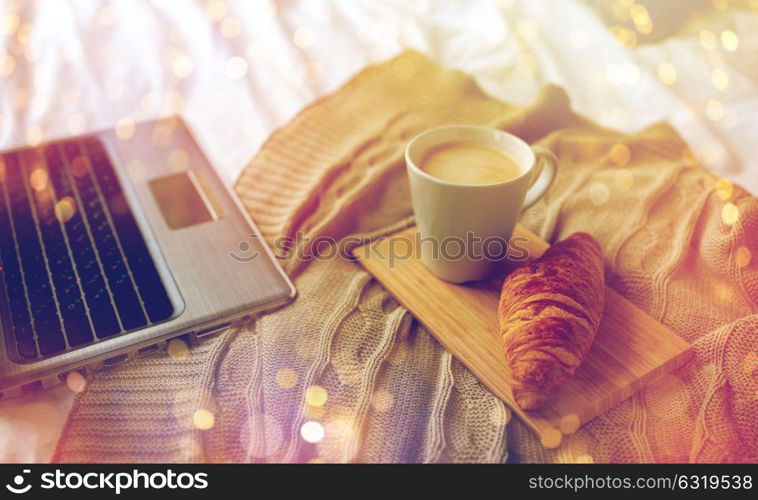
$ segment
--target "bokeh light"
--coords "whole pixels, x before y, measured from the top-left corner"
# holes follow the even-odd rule
[[[43,137],[43,133],[41,127],[37,125],[33,125],[27,128],[25,136],[27,144],[32,147],[39,145],[42,141]]]
[[[677,73],[676,69],[672,64],[668,63],[662,63],[658,65],[658,71],[657,69],[659,79],[666,85],[671,85],[675,83],[677,79]]]
[[[729,202],[724,204],[722,208],[721,215],[723,222],[728,225],[732,225],[736,224],[739,218],[739,208],[733,203]]]
[[[125,141],[131,139],[135,132],[135,124],[133,120],[127,117],[124,117],[117,121],[115,126],[115,130],[116,136],[120,139]]]
[[[737,36],[733,31],[729,30],[724,30],[721,34],[721,42],[724,49],[730,52],[734,52],[738,49],[739,45],[739,40]]]
[[[716,183],[714,188],[718,197],[725,201],[732,197],[733,191],[733,183],[727,179],[720,178]]]
[[[189,354],[189,348],[187,344],[184,340],[180,338],[176,338],[169,341],[167,347],[167,352],[169,356],[173,359],[177,360],[186,358]]]
[[[564,434],[573,434],[579,428],[581,424],[580,417],[576,414],[567,414],[561,418],[559,425],[560,431]]]
[[[630,161],[631,157],[631,152],[627,145],[622,143],[618,143],[613,145],[610,151],[610,157],[614,164],[620,166],[624,166]]]
[[[741,246],[736,249],[735,255],[735,263],[738,268],[745,268],[749,266],[752,258],[752,254],[749,248],[745,246]]]
[[[308,405],[315,407],[320,407],[324,405],[328,398],[327,390],[320,386],[316,385],[311,385],[313,386],[308,387],[305,393],[305,400]]]
[[[69,196],[66,196],[58,201],[55,205],[54,210],[56,218],[63,224],[65,224],[71,220],[76,213],[76,204],[73,198]]]
[[[171,63],[171,69],[173,74],[176,78],[183,79],[188,77],[192,72],[194,68],[194,62],[188,55],[184,54],[180,54],[175,57]]]
[[[728,74],[721,68],[717,68],[712,71],[711,78],[712,83],[716,89],[722,91],[726,90],[729,85],[730,81]]]
[[[284,389],[290,389],[294,388],[297,384],[299,378],[297,372],[290,368],[282,368],[277,371],[275,378],[278,386]]]
[[[227,60],[225,69],[227,74],[230,78],[238,80],[242,78],[246,75],[248,70],[248,66],[247,62],[243,57],[235,56]]]
[[[193,423],[195,427],[199,430],[208,430],[214,427],[215,423],[215,418],[212,412],[204,408],[199,408],[201,409],[196,410],[193,416]]]
[[[48,188],[49,182],[49,177],[47,171],[42,167],[37,167],[29,174],[29,181],[30,185],[35,191],[39,192],[43,191]]]
[[[589,197],[592,204],[596,206],[601,206],[608,202],[610,195],[610,191],[606,184],[599,182],[593,182],[589,188]]]
[[[394,404],[394,398],[391,393],[385,390],[380,390],[375,392],[372,398],[371,402],[372,406],[376,411],[380,413],[390,411]]]
[[[319,423],[314,421],[306,421],[301,427],[300,431],[302,438],[306,441],[310,443],[317,443],[321,441],[324,437],[325,433],[323,426]]]
[[[551,428],[544,431],[540,434],[540,443],[546,448],[550,449],[557,448],[561,444],[562,438],[562,434],[560,430],[556,428]]]
[[[86,387],[87,383],[86,379],[80,372],[76,371],[72,371],[67,374],[65,378],[65,382],[68,389],[75,393],[79,393],[83,392]]]
[[[168,153],[167,158],[167,163],[170,169],[175,171],[184,170],[188,168],[190,161],[190,155],[186,150],[182,149],[174,149]]]

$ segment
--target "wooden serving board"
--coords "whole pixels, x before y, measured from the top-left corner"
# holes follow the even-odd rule
[[[470,369],[484,385],[505,402],[526,425],[541,436],[544,444],[559,442],[561,435],[557,429],[567,434],[637,392],[661,374],[677,369],[691,359],[693,352],[689,344],[611,288],[607,288],[606,307],[598,335],[588,355],[573,377],[555,397],[539,412],[522,411],[516,404],[511,393],[509,374],[500,340],[497,314],[502,277],[473,285],[456,285],[437,279],[417,258],[395,259],[394,266],[390,266],[388,249],[392,238],[405,238],[405,242],[396,246],[406,254],[407,244],[416,245],[416,228],[412,227],[374,245],[368,244],[353,250],[355,257],[436,337],[439,342]],[[527,238],[521,246],[527,248],[531,259],[541,255],[549,245],[519,224],[513,236]]]

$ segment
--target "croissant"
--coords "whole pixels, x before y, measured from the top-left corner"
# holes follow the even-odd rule
[[[604,269],[601,248],[593,237],[585,233],[576,233],[554,245],[541,257],[518,268],[507,277],[503,285],[499,307],[500,332],[508,365],[511,371],[512,389],[516,403],[524,410],[538,410],[547,399],[556,393],[564,382],[570,379],[588,351],[596,335],[602,316],[605,300]]]

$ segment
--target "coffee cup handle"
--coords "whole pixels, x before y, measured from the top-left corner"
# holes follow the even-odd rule
[[[553,152],[546,148],[541,146],[532,146],[536,159],[535,171],[532,178],[530,187],[526,194],[524,201],[522,205],[522,209],[528,208],[541,198],[551,185],[556,175],[558,166],[558,158]]]

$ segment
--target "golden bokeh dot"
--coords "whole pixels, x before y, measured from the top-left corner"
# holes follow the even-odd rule
[[[173,74],[176,78],[182,79],[188,77],[192,72],[194,68],[194,62],[187,54],[181,54],[176,56],[171,63],[171,70]]]
[[[736,249],[735,255],[735,262],[738,268],[746,268],[750,264],[752,257],[751,251],[745,246],[741,246]]]
[[[6,174],[7,172],[5,163],[4,159],[0,156],[0,182],[4,182],[6,178]]]
[[[301,426],[300,433],[304,440],[310,443],[316,443],[322,440],[325,434],[324,428],[320,423],[313,421],[307,421]]]
[[[171,170],[183,170],[189,166],[190,158],[189,154],[186,150],[178,148],[171,151],[167,156],[167,164]]]
[[[677,79],[677,73],[676,69],[672,64],[668,63],[660,63],[658,67],[657,71],[659,79],[666,85],[671,85],[675,83]]]
[[[709,118],[714,121],[717,121],[723,118],[725,111],[723,105],[719,101],[711,99],[706,104],[706,113]]]
[[[726,90],[730,83],[730,79],[728,75],[722,68],[717,68],[712,71],[711,78],[712,83],[716,89],[721,90],[721,91]]]
[[[221,33],[222,37],[229,39],[235,38],[241,33],[242,27],[241,22],[237,18],[233,17],[226,17],[221,23],[219,28]]]
[[[68,118],[67,123],[67,127],[69,132],[74,135],[80,135],[85,131],[86,127],[86,118],[80,113],[75,113]]]
[[[117,137],[122,140],[128,140],[134,135],[135,131],[135,124],[133,120],[127,117],[117,120],[115,127],[115,132]]]
[[[379,412],[382,413],[390,410],[394,404],[394,398],[391,393],[385,390],[380,390],[375,393],[372,398],[371,403],[374,409]]]
[[[242,78],[246,75],[248,70],[248,66],[247,61],[243,58],[239,56],[234,56],[227,60],[225,68],[227,76],[233,79],[238,80]]]
[[[739,45],[739,40],[737,36],[733,31],[729,30],[724,30],[721,34],[721,41],[722,45],[726,50],[730,52],[734,52],[738,49]]]
[[[615,180],[615,184],[618,189],[623,191],[627,191],[633,187],[634,183],[634,176],[632,172],[628,170],[620,170],[616,175]]]
[[[540,441],[543,447],[551,449],[556,448],[561,444],[562,438],[562,434],[560,430],[556,428],[550,428],[550,429],[543,431],[540,436]]]
[[[127,169],[132,179],[136,181],[144,179],[146,173],[146,169],[144,164],[141,160],[133,159],[127,163]]]
[[[56,218],[63,224],[65,224],[71,220],[76,213],[76,204],[74,199],[70,196],[66,196],[59,200],[55,205],[54,210]]]
[[[608,202],[610,195],[610,190],[604,183],[600,182],[594,182],[590,185],[589,192],[589,197],[592,204],[596,206],[601,206]]]
[[[733,183],[727,179],[720,178],[716,183],[714,188],[718,197],[725,201],[732,197],[733,191]]]
[[[73,392],[78,393],[83,392],[86,387],[87,383],[86,379],[80,372],[76,371],[72,371],[67,374],[65,378],[65,382],[67,387]]]
[[[305,400],[308,405],[316,407],[320,407],[324,405],[328,398],[327,390],[320,386],[316,385],[311,385],[313,386],[308,387],[305,393]]]
[[[20,44],[25,45],[29,42],[30,35],[33,29],[33,24],[25,23],[20,26],[16,34],[17,39]]]
[[[736,224],[739,218],[739,208],[733,203],[729,202],[724,204],[722,208],[721,214],[722,220],[725,224],[730,225]]]
[[[182,110],[184,106],[184,97],[182,93],[178,90],[172,89],[167,92],[164,97],[164,100],[169,109],[173,112],[178,112]]]
[[[49,177],[47,171],[43,168],[37,167],[29,174],[29,182],[31,186],[35,191],[39,192],[43,191],[48,188],[49,181]]]
[[[302,49],[305,49],[310,47],[314,44],[315,40],[315,35],[312,29],[305,27],[303,27],[296,30],[294,34],[293,39],[295,45]]]
[[[193,416],[193,423],[196,428],[200,430],[208,430],[214,427],[215,423],[215,418],[212,412],[204,408],[199,408],[201,409],[196,410]]]
[[[637,36],[636,32],[628,28],[621,26],[612,26],[611,29],[612,32],[618,41],[624,46],[630,48],[634,48],[637,44]]]
[[[576,414],[567,414],[561,418],[559,425],[560,431],[564,434],[573,434],[579,428],[581,424],[579,416]]]
[[[167,352],[170,357],[177,360],[186,358],[189,354],[189,347],[185,341],[181,338],[177,338],[169,341],[167,347]]]
[[[594,460],[592,456],[588,454],[584,454],[577,456],[575,459],[575,463],[580,464],[593,464]]]
[[[620,143],[618,143],[613,145],[610,151],[610,157],[614,164],[621,166],[626,165],[630,161],[631,157],[631,152],[627,145]]]
[[[41,126],[33,125],[27,128],[25,136],[27,144],[33,147],[38,145],[42,142],[43,136]]]
[[[708,30],[701,30],[699,33],[699,41],[702,47],[708,50],[714,50],[717,45],[717,39],[715,35],[712,31]]]
[[[206,3],[206,12],[209,17],[213,20],[218,20],[222,18],[226,15],[227,11],[227,3],[223,0],[211,0]]]
[[[19,27],[21,21],[19,15],[15,13],[5,13],[0,16],[0,34],[9,35],[13,35]]]
[[[290,368],[283,368],[278,370],[276,376],[275,375],[276,382],[281,388],[286,389],[291,389],[297,385],[298,379],[298,375],[296,371]]]

